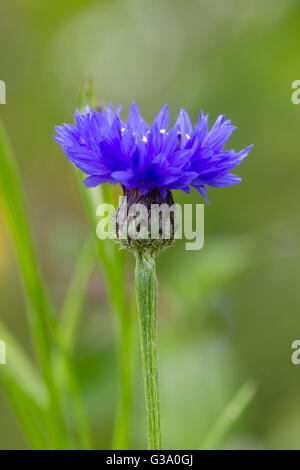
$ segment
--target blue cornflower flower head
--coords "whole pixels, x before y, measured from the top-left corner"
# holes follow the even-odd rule
[[[151,127],[142,119],[137,105],[133,102],[126,124],[120,117],[121,105],[113,112],[111,103],[101,114],[87,106],[84,115],[77,110],[75,114],[75,125],[67,124],[55,127],[57,134],[54,138],[62,147],[70,161],[88,176],[84,181],[85,187],[94,187],[106,182],[122,185],[125,192],[136,190],[144,196],[151,192],[159,192],[162,199],[166,199],[168,191],[175,190],[190,191],[190,187],[196,188],[207,202],[207,186],[217,188],[233,185],[242,181],[239,176],[230,173],[249,153],[251,145],[240,151],[224,150],[225,144],[236,127],[232,126],[230,120],[226,120],[224,115],[219,116],[209,132],[208,127],[208,116],[201,111],[198,121],[194,128],[186,111],[181,109],[175,125],[169,129],[169,116],[167,104],[160,110]]]

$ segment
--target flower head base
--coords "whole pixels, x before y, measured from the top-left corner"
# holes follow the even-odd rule
[[[87,107],[85,114],[80,114],[77,110],[75,115],[76,125],[66,124],[56,127],[57,134],[54,138],[61,145],[71,162],[88,175],[84,182],[87,187],[94,187],[106,182],[113,184],[121,184],[126,191],[137,190],[145,196],[154,190],[159,191],[163,199],[167,197],[168,191],[179,189],[189,193],[191,187],[195,187],[206,200],[207,186],[218,188],[240,183],[241,177],[228,173],[246,157],[252,146],[247,147],[239,152],[232,150],[224,150],[224,146],[234,129],[230,121],[226,121],[224,115],[220,115],[209,132],[207,124],[208,118],[201,110],[198,122],[193,128],[188,114],[182,109],[174,126],[169,129],[169,117],[167,105],[163,106],[150,128],[141,117],[137,105],[133,103],[126,123],[120,119],[121,105],[113,113],[111,104],[101,113]]]
[[[119,205],[114,218],[114,235],[116,242],[120,243],[123,248],[131,249],[142,252],[155,253],[173,244],[177,225],[177,216],[176,207],[170,190],[168,190],[165,198],[163,198],[159,190],[155,189],[151,190],[147,195],[143,195],[140,190],[136,189],[128,190],[125,188],[123,197]]]

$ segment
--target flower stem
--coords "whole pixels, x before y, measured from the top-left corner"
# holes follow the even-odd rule
[[[135,282],[139,321],[141,349],[144,375],[145,397],[148,429],[149,449],[154,450],[161,450],[160,408],[159,393],[158,362],[157,327],[157,281],[155,269],[155,261],[153,255],[137,252],[135,252],[136,260]]]

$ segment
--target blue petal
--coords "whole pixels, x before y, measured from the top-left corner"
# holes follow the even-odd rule
[[[167,104],[163,106],[154,120],[154,124],[158,124],[157,125],[159,129],[167,130],[169,125],[169,117],[168,106]]]
[[[149,128],[145,121],[141,118],[139,110],[137,105],[133,102],[130,110],[127,122],[127,127],[140,135],[142,135],[146,134]]]
[[[211,204],[207,197],[207,189],[204,185],[200,185],[198,186],[194,186],[200,193],[207,203]]]
[[[163,136],[160,131],[159,127],[157,123],[154,123],[151,128],[148,137],[148,154],[150,154],[153,158],[153,155],[158,154],[161,152],[163,140]]]
[[[172,128],[166,137],[162,148],[162,152],[167,156],[170,154],[171,154],[176,150],[178,141],[178,132],[176,128]]]
[[[113,116],[112,109],[112,103],[110,103],[106,108],[103,113],[104,116],[108,123],[111,124]]]
[[[182,147],[184,147],[186,143],[191,137],[193,130],[192,125],[190,119],[188,115],[184,109],[181,109],[178,116],[175,126],[176,128],[176,125],[179,129],[181,136],[182,143]]]
[[[215,179],[215,180],[209,182],[208,184],[213,187],[215,188],[224,187],[236,184],[240,182],[241,181],[241,177],[238,176],[233,174],[228,173]]]
[[[86,178],[85,177],[84,183],[85,187],[89,188],[91,187],[95,187],[106,182],[110,180],[110,179],[107,175],[106,177],[102,176],[91,175]]]

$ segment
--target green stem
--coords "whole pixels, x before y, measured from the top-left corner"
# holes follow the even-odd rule
[[[149,449],[154,450],[161,450],[160,408],[159,393],[158,362],[157,325],[157,281],[155,269],[155,259],[149,254],[136,252],[136,261],[135,282],[139,321],[142,359],[144,374],[144,381],[149,444]]]

